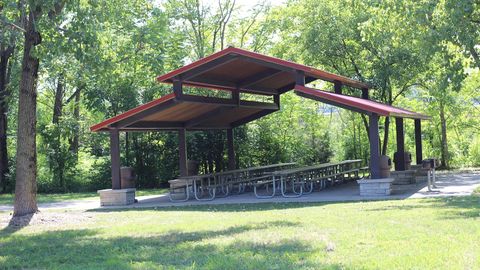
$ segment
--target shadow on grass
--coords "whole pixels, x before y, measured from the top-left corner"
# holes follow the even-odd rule
[[[340,269],[341,265],[320,265],[311,259],[320,256],[323,251],[312,247],[308,242],[296,240],[281,240],[273,242],[259,240],[253,241],[231,239],[231,241],[219,238],[249,231],[270,228],[274,226],[296,226],[291,222],[273,222],[231,227],[224,230],[218,230],[190,232],[171,231],[161,235],[134,237],[129,236],[110,238],[100,235],[98,231],[92,230],[72,230],[49,232],[33,235],[12,235],[0,241],[0,257],[5,268],[28,268],[93,269],[97,268],[120,269],[142,268],[179,269],[282,269],[319,268]]]
[[[416,204],[393,204],[378,208],[366,209],[366,211],[408,211],[426,209],[438,209],[440,214],[441,218],[447,219],[470,218],[480,218],[480,195],[472,195],[470,196],[435,197],[437,198],[420,199]]]
[[[265,211],[276,210],[291,209],[313,207],[326,205],[350,203],[357,203],[361,201],[340,201],[338,202],[287,202],[283,203],[271,202],[249,203],[245,204],[227,204],[205,205],[188,205],[170,206],[154,207],[120,208],[99,208],[86,210],[89,212],[116,212],[139,211],[150,211],[154,210],[159,211],[171,211],[194,212],[244,212]]]
[[[440,202],[444,207],[448,208],[446,212],[444,217],[447,219],[468,218],[475,218],[480,219],[480,195],[470,195],[472,196],[449,197],[443,198]]]
[[[23,216],[18,217],[14,217],[12,216],[7,226],[0,230],[0,236],[3,234],[12,234],[16,232],[29,225],[31,221],[35,214],[36,213],[32,214],[28,214]]]

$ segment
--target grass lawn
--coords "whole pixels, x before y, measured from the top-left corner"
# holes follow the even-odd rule
[[[37,194],[37,202],[40,203],[58,202],[62,201],[77,200],[85,200],[94,198],[99,196],[96,192],[83,192],[81,193],[73,193],[51,194]],[[136,196],[154,195],[159,194],[166,193],[169,189],[147,189],[143,190],[136,190]],[[0,205],[8,205],[13,204],[14,198],[14,194],[0,194]]]
[[[78,212],[52,211],[41,212],[42,219],[32,218],[33,225],[21,228],[0,228],[0,268],[83,269],[480,269],[480,196],[474,195],[469,197],[361,202],[329,203],[304,203],[206,206]],[[0,213],[0,220],[8,220],[8,213]]]

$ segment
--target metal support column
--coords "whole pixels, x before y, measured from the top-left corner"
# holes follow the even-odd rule
[[[182,81],[173,79],[173,90],[175,94],[175,96],[181,98],[183,95],[183,86]]]
[[[376,113],[369,116],[369,127],[370,149],[370,174],[371,172],[370,179],[377,179],[381,178],[380,173],[380,159],[379,136],[379,130],[378,125],[379,117]]]
[[[416,163],[418,164],[422,164],[423,157],[422,156],[422,147],[421,128],[421,121],[420,119],[416,119],[414,120],[415,126],[415,136],[416,154]]]
[[[369,95],[368,88],[364,88],[360,89],[362,90],[362,96],[361,94],[362,99],[367,99],[367,100],[369,99]]]
[[[114,129],[110,130],[110,145],[111,163],[112,185],[112,189],[121,189],[120,170],[120,154],[119,137],[119,133],[118,129]]]
[[[232,98],[237,106],[239,105],[240,101],[240,91],[238,88],[234,90],[232,90],[231,96],[232,94]]]
[[[334,92],[337,94],[342,94],[342,83],[338,81],[334,81]]]
[[[234,145],[234,135],[233,130],[234,129],[230,128],[228,129],[227,130],[227,137],[228,157],[228,169],[231,170],[232,170],[236,169],[236,163]]]
[[[305,73],[302,71],[297,71],[295,75],[295,81],[297,85],[305,86]]]
[[[179,166],[180,176],[187,176],[187,156],[186,137],[186,130],[184,129],[179,129],[178,133],[179,149]]]
[[[395,118],[396,120],[396,135],[397,151],[397,155],[396,157],[397,159],[395,163],[395,170],[398,171],[403,171],[406,169],[405,166],[405,145],[404,141],[405,137],[404,128],[404,123],[403,118]]]

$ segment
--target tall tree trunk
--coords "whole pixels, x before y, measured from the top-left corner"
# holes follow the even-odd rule
[[[70,145],[69,149],[75,156],[78,160],[79,142],[79,133],[80,129],[79,125],[80,117],[80,107],[81,89],[84,87],[82,86],[75,92],[74,107],[74,111],[75,127],[75,131],[73,134],[73,136],[70,141]]]
[[[125,154],[126,162],[127,166],[130,166],[130,142],[129,137],[130,137],[128,132],[125,132]]]
[[[384,136],[382,148],[381,154],[386,156],[388,144],[389,128],[390,124],[390,119],[389,117],[385,117],[384,132]]]
[[[471,46],[469,49],[470,53],[474,59],[475,63],[475,64],[479,69],[480,67],[480,57],[476,50],[474,46]]]
[[[55,93],[55,97],[54,104],[52,122],[54,124],[58,124],[60,118],[62,114],[63,103],[64,87],[62,75],[58,78],[57,87]]]
[[[445,114],[445,108],[443,101],[440,101],[440,110],[441,130],[441,159],[442,167],[446,169],[450,168],[449,167],[449,158],[448,147],[447,134],[447,130]]]
[[[8,162],[7,135],[7,129],[8,125],[7,118],[8,105],[7,98],[9,95],[7,91],[7,85],[9,80],[8,75],[9,77],[8,67],[10,58],[13,53],[13,46],[9,46],[6,48],[1,47],[0,54],[0,187],[4,193],[5,192],[7,183],[7,175],[9,171]]]
[[[354,158],[356,159],[358,158],[357,153],[356,140],[357,142],[356,137],[357,137],[356,134],[356,130],[355,117],[354,114],[352,119],[353,127],[353,144]]]
[[[50,145],[51,145],[52,160],[50,162],[54,164],[53,169],[53,173],[54,181],[58,181],[59,187],[61,187],[64,193],[67,189],[66,182],[64,177],[65,163],[65,157],[62,156],[61,151],[61,135],[58,129],[59,122],[62,115],[63,103],[64,90],[63,75],[60,75],[57,82],[57,87],[55,93],[55,98],[54,102],[52,122],[56,127],[56,131]]]
[[[360,114],[360,115],[362,119],[363,125],[365,129],[367,136],[367,137],[370,141],[369,135],[370,137],[369,130],[369,123],[365,114]]]
[[[41,44],[41,38],[40,34],[36,29],[35,25],[39,18],[41,11],[39,7],[29,11],[28,19],[25,21],[24,46],[21,77],[19,90],[18,113],[17,147],[16,160],[16,180],[15,193],[14,216],[22,216],[28,214],[35,213],[37,210],[36,193],[37,189],[36,180],[37,177],[36,132],[37,78],[38,80],[39,59],[32,55],[32,51],[36,45]]]
[[[5,105],[0,105],[0,188],[2,188],[2,192],[6,192],[7,180],[7,176],[9,169],[8,164],[8,160],[7,137],[7,118]]]

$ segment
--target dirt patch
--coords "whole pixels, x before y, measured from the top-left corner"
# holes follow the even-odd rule
[[[89,213],[68,211],[63,212],[39,212],[19,217],[13,217],[11,213],[6,215],[0,215],[0,228],[10,227],[13,229],[18,229],[27,226],[32,226],[32,225],[45,227],[46,226],[61,226],[69,224],[82,223],[93,219],[93,215]]]

